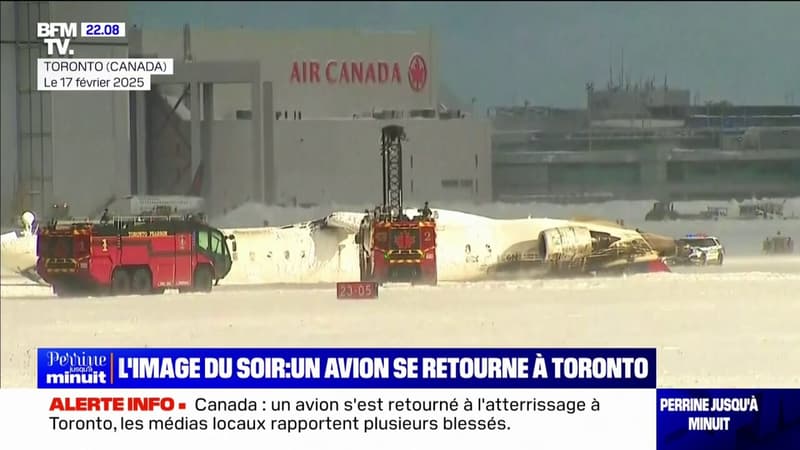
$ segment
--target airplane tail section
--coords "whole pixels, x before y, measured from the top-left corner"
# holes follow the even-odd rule
[[[648,273],[668,272],[672,272],[669,267],[663,260],[659,259],[660,260],[651,261],[648,265]]]

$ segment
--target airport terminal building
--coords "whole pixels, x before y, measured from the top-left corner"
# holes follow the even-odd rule
[[[587,108],[570,110],[527,105],[494,108],[489,112],[493,125],[493,190],[496,201],[599,201],[611,199],[660,199],[665,200],[716,199],[725,200],[758,197],[783,197],[800,195],[800,106],[785,105],[763,106],[742,106],[723,103],[698,105],[691,103],[690,91],[656,84],[654,80],[638,85],[624,84],[621,80],[602,90],[594,90],[592,84],[587,84]]]
[[[41,41],[36,39],[36,21],[128,21],[125,2],[2,2],[3,57],[2,66],[3,161],[2,212],[4,223],[22,210],[45,211],[55,202],[69,202],[74,215],[95,215],[114,200],[133,195],[203,195],[210,213],[219,213],[249,201],[289,205],[335,204],[373,205],[381,200],[380,136],[383,125],[404,125],[408,140],[404,145],[404,181],[406,203],[491,202],[491,123],[486,119],[473,119],[439,79],[440,66],[435,36],[430,29],[396,33],[347,30],[272,31],[233,28],[214,30],[183,28],[157,30],[137,28],[129,23],[126,39],[70,43],[80,57],[173,57],[176,66],[172,76],[154,76],[149,92],[37,92],[35,60],[46,54]]]

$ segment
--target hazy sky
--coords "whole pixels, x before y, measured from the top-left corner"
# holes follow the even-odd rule
[[[701,101],[727,99],[735,103],[764,104],[785,104],[787,94],[794,92],[794,104],[800,104],[800,2],[655,2],[649,3],[593,2],[550,3],[484,2],[131,2],[131,20],[146,27],[174,27],[185,23],[208,27],[239,26],[268,29],[327,28],[411,29],[433,26],[439,45],[443,80],[464,101],[476,96],[479,106],[520,103],[528,98],[533,104],[572,107],[585,106],[585,83],[593,79],[597,87],[606,85],[609,61],[613,57],[615,78],[620,64],[620,50],[624,48],[625,67],[633,83],[641,76],[654,76],[661,86],[666,71],[670,86],[686,88],[700,95]]]

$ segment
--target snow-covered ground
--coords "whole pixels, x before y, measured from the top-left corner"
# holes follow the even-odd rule
[[[800,239],[800,221],[644,222],[643,217],[652,202],[613,202],[596,205],[491,205],[480,207],[449,205],[445,207],[502,218],[533,216],[568,217],[582,215],[625,220],[625,225],[674,236],[696,231],[718,235],[729,251],[723,267],[681,268],[669,273],[610,278],[445,284],[435,287],[386,286],[377,301],[338,301],[331,285],[291,286],[220,286],[215,293],[111,298],[55,299],[49,289],[5,273],[0,278],[0,363],[3,387],[35,386],[35,348],[45,346],[572,346],[639,346],[659,348],[658,376],[660,386],[800,386],[800,375],[800,256],[778,257],[757,256],[763,238],[779,230]],[[248,205],[214,221],[220,226],[233,227],[287,224],[324,216],[335,210],[360,210],[363,206],[340,206],[312,209],[284,209]],[[699,211],[714,202],[676,203],[681,212]],[[800,213],[800,200],[787,203],[787,213]]]
[[[26,285],[23,280],[4,276],[2,290],[2,387],[35,386],[35,348],[45,346],[533,346],[641,346],[658,348],[658,378],[660,386],[800,386],[800,328],[796,325],[800,312],[800,258],[731,257],[724,267],[686,268],[677,273],[611,278],[448,284],[432,287],[385,286],[376,301],[337,301],[333,285],[278,287],[226,286],[210,294],[167,294],[160,296],[74,299],[54,299],[47,288]]]

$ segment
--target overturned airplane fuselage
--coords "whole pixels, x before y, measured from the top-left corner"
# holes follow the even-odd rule
[[[438,275],[440,281],[475,281],[500,278],[535,278],[553,276],[574,276],[594,274],[669,271],[662,259],[675,245],[671,239],[624,228],[612,223],[594,220],[571,220],[536,218],[503,220],[454,211],[436,210]],[[290,226],[228,229],[222,231],[234,235],[237,243],[232,270],[225,280],[226,284],[320,283],[359,280],[359,256],[355,236],[364,213],[336,212],[324,218]],[[9,237],[2,247],[2,262],[4,269],[27,275],[36,262],[35,235]]]
[[[506,277],[525,278],[551,276],[575,276],[583,274],[669,271],[661,257],[675,246],[671,239],[639,232],[610,223],[583,220],[579,221],[541,218],[502,220],[448,210],[437,210],[437,260],[439,281],[474,281]],[[364,213],[335,212],[324,219],[282,228],[261,228],[227,229],[226,233],[236,236],[237,250],[234,254],[234,266],[225,282],[240,284],[263,283],[308,283],[359,280],[358,248],[354,237]]]

